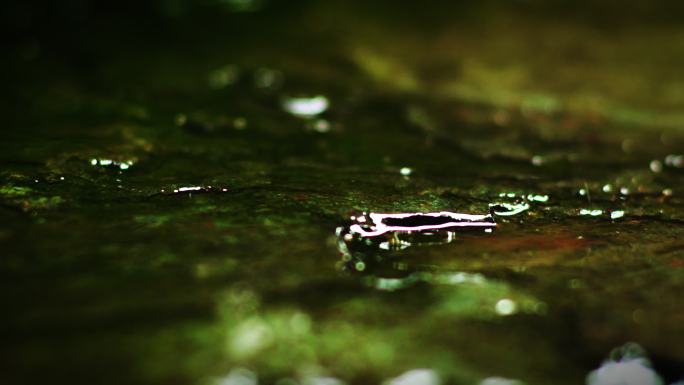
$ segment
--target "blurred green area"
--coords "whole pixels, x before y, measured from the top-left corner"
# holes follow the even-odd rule
[[[57,2],[13,1],[2,3],[3,33],[9,38],[3,62],[3,129],[0,133],[0,295],[3,307],[0,383],[202,384],[251,385],[251,372],[264,384],[314,384],[326,375],[351,384],[377,384],[416,368],[434,369],[444,384],[480,384],[494,377],[517,379],[526,384],[580,384],[612,348],[634,340],[650,352],[656,370],[669,384],[684,375],[684,315],[678,294],[684,287],[684,154],[684,48],[683,3],[676,1],[611,1],[413,2],[205,0],[102,3],[82,0]],[[455,242],[366,257],[407,273],[403,279],[342,273],[334,230],[356,212],[454,211],[484,214],[491,203],[530,204],[529,211],[501,221],[493,235],[459,235]]]

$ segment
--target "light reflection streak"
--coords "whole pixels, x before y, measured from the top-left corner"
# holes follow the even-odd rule
[[[370,213],[368,215],[373,224],[368,226],[362,226],[360,223],[364,223],[366,219],[356,219],[357,223],[349,227],[350,232],[364,237],[374,237],[382,235],[389,232],[418,232],[451,228],[466,227],[474,227],[491,228],[496,226],[491,215],[478,215],[454,213],[445,211],[434,213],[400,213],[396,214]],[[420,225],[390,225],[386,224],[386,220],[407,220],[414,217],[418,221],[422,220],[428,222],[433,218],[439,221],[444,221],[446,222]]]

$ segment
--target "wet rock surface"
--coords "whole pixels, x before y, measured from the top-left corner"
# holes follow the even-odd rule
[[[194,384],[346,383],[515,384],[611,384],[633,371],[652,384],[674,384],[684,376],[684,233],[684,87],[679,76],[684,60],[676,2],[615,8],[581,3],[580,10],[566,3],[464,6],[437,4],[418,9],[410,5],[296,1],[288,5],[267,1],[159,2],[155,5],[87,6],[74,1],[60,13],[41,13],[38,4],[24,3],[7,10],[21,23],[9,27],[17,37],[3,66],[16,75],[7,85],[0,144],[0,270],[2,383],[31,383]],[[361,213],[416,214],[383,222],[391,230],[366,243],[366,236],[343,238]],[[396,227],[439,226],[449,223],[448,216],[424,217],[442,212],[491,216],[496,228],[398,231]]]

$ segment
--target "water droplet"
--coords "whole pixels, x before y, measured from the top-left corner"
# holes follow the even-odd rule
[[[625,214],[626,213],[622,210],[617,210],[612,212],[611,212],[610,216],[612,220],[622,218]]]
[[[187,115],[180,113],[175,116],[174,121],[177,126],[184,126],[188,120]]]
[[[331,126],[329,122],[327,120],[323,119],[318,119],[313,122],[312,122],[310,126],[311,130],[312,130],[319,133],[326,133],[330,131]]]
[[[543,203],[548,202],[549,198],[549,196],[547,195],[540,195],[530,194],[525,198],[530,201],[540,202]]]
[[[665,160],[665,164],[669,166],[679,168],[684,167],[684,155],[679,155],[671,154],[666,156]]]
[[[663,167],[663,165],[661,161],[659,160],[652,160],[649,165],[650,170],[655,173],[659,173],[662,171]]]
[[[246,119],[243,117],[238,117],[233,120],[233,127],[237,130],[244,130],[246,127],[247,129],[247,119]]]
[[[325,96],[319,95],[318,96],[308,97],[293,97],[285,99],[283,103],[283,108],[288,112],[296,116],[306,118],[311,118],[324,112],[328,109],[329,103],[328,99]]]
[[[217,69],[213,71],[209,74],[208,81],[211,88],[217,89],[221,89],[231,85],[235,83],[238,79],[239,73],[237,67],[232,65],[228,65]]]
[[[531,158],[531,163],[535,166],[541,166],[544,162],[544,160],[542,156],[536,155]]]
[[[507,298],[503,298],[498,301],[495,306],[495,310],[497,314],[504,316],[511,315],[515,313],[517,306],[515,302]]]
[[[268,90],[273,90],[279,88],[283,81],[283,76],[280,71],[268,68],[260,68],[255,71],[254,78],[254,82],[256,87],[261,89]]]

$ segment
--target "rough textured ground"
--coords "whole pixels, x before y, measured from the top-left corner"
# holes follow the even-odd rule
[[[56,383],[213,384],[236,368],[247,368],[263,383],[310,383],[317,376],[332,376],[348,383],[375,384],[415,368],[433,369],[445,383],[474,384],[496,375],[530,384],[581,384],[613,348],[634,341],[648,351],[658,373],[670,384],[684,375],[684,176],[684,32],[677,16],[681,6],[658,2],[639,5],[522,2],[514,7],[488,2],[470,6],[348,2],[167,2],[113,7],[73,1],[47,7],[25,2],[7,5],[6,26],[14,38],[5,61],[3,128],[0,134],[0,282],[3,383],[33,383],[47,378]],[[356,212],[452,211],[484,214],[495,203],[530,204],[528,211],[502,219],[493,234],[458,234],[454,242],[382,254],[379,264],[405,273],[403,280],[343,271],[334,230]],[[292,102],[328,101],[321,114],[294,115]]]

